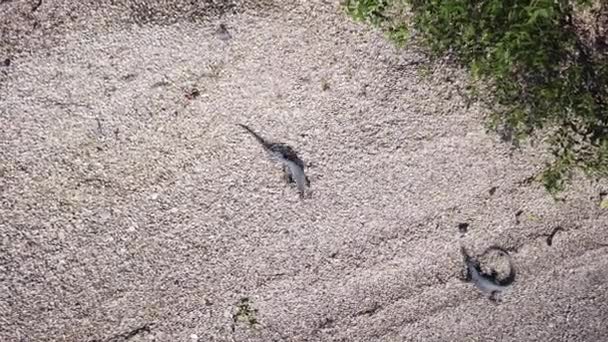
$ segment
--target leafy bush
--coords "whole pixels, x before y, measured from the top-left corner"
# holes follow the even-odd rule
[[[549,149],[554,158],[539,178],[550,192],[555,193],[563,189],[573,170],[578,169],[593,177],[605,177],[608,173],[608,54],[581,40],[580,29],[572,22],[576,11],[591,6],[590,0],[489,0],[485,1],[467,0],[347,0],[344,4],[348,13],[355,18],[386,28],[398,40],[408,36],[409,32],[415,33],[416,41],[425,46],[434,58],[450,53],[463,65],[469,67],[474,80],[481,80],[493,93],[493,113],[490,121],[491,127],[497,130],[505,140],[518,144],[523,139],[544,137],[549,144]],[[406,20],[392,14],[397,7],[403,9],[406,5],[411,16]]]

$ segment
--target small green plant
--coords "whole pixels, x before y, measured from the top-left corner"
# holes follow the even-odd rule
[[[390,39],[398,45],[401,46],[405,45],[405,44],[408,40],[410,38],[409,33],[408,27],[404,24],[393,24],[395,25],[390,25],[388,29],[387,30],[389,39]]]
[[[492,89],[493,112],[488,123],[505,139],[517,145],[525,139],[544,139],[553,157],[540,178],[547,190],[554,194],[564,189],[574,170],[578,169],[593,177],[604,177],[608,175],[608,54],[583,42],[579,28],[574,24],[575,6],[580,10],[589,7],[593,2],[588,0],[492,0],[485,1],[463,0],[348,0],[345,4],[346,11],[355,18],[385,28],[395,40],[408,39],[410,30],[415,32],[416,42],[425,46],[432,57],[439,57],[449,53],[460,63],[470,69],[475,84],[488,85],[483,90],[473,86],[475,93]],[[411,12],[407,23],[401,23],[389,14],[390,8],[407,6]],[[608,12],[608,5],[601,3],[600,11]],[[393,33],[391,27],[399,28]]]
[[[600,203],[600,208],[604,209],[608,209],[608,198],[603,199]]]
[[[254,327],[258,322],[256,317],[257,309],[252,309],[250,304],[251,304],[249,298],[245,297],[238,302],[237,307],[237,312],[233,315],[233,319],[234,323],[243,322],[247,323],[249,327]]]
[[[405,44],[409,38],[409,29],[407,23],[398,21],[393,17],[402,17],[402,13],[406,10],[407,6],[406,1],[384,0],[344,0],[343,5],[347,13],[356,20],[367,22],[373,25],[381,28],[385,30],[389,39],[401,46]]]
[[[343,3],[348,14],[355,19],[362,21],[367,21],[375,25],[378,25],[382,22],[387,20],[384,13],[385,13],[391,0],[345,0]]]
[[[321,84],[321,89],[324,91],[326,91],[330,89],[330,85],[328,81],[326,79],[322,79]]]

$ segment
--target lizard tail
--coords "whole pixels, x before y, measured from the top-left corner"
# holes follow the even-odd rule
[[[241,127],[249,132],[262,146],[266,147],[268,144],[265,139],[264,139],[259,135],[247,126],[243,124],[237,124]]]

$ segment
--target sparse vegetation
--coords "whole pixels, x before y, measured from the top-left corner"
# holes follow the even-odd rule
[[[330,89],[330,86],[328,81],[324,79],[323,79],[321,83],[321,89],[324,91],[326,91]]]
[[[251,303],[248,297],[243,297],[237,305],[237,312],[233,315],[233,319],[234,323],[240,322],[244,322],[250,327],[254,327],[258,322],[256,317],[257,309],[251,308]]]
[[[490,0],[486,1],[454,0],[346,0],[343,6],[352,17],[382,27],[398,44],[406,40],[424,46],[431,57],[449,55],[472,72],[473,93],[492,92],[492,112],[489,122],[490,127],[516,146],[524,140],[546,142],[553,157],[542,174],[538,178],[552,195],[564,189],[574,170],[581,170],[591,177],[604,177],[608,175],[608,52],[608,39],[600,28],[600,15],[608,16],[608,3],[586,0]],[[586,24],[576,20],[578,14],[585,12],[596,18],[596,22],[587,25],[599,25],[595,28],[580,27]],[[582,33],[594,29],[596,34],[593,40],[585,39]]]

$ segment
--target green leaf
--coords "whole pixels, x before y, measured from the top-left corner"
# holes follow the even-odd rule
[[[545,9],[538,9],[534,11],[533,11],[528,21],[527,22],[528,25],[535,24],[537,20],[539,17],[544,18],[549,18],[549,11]]]

